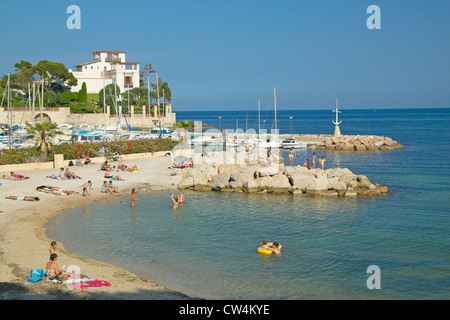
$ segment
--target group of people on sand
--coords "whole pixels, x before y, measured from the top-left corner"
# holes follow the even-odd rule
[[[322,155],[321,159],[317,158],[316,153],[313,153],[312,157],[311,162],[307,158],[303,164],[303,167],[305,167],[309,169],[315,169],[316,167],[316,160],[320,163],[322,171],[323,169],[324,171],[326,159]],[[294,150],[294,148],[291,148],[289,152],[289,166],[292,166],[293,164],[294,159],[296,158],[296,154]]]
[[[82,158],[85,160],[81,160],[81,158],[78,158],[75,163],[75,166],[86,166],[90,164],[94,164],[90,158],[87,155]]]
[[[49,251],[50,255],[49,261],[47,262],[46,269],[46,273],[47,279],[61,282],[67,279],[72,275],[73,275],[75,271],[73,271],[70,274],[64,271],[63,268],[59,268],[57,260],[58,260],[58,256],[56,252],[56,248],[57,244],[55,241],[52,241],[50,247]]]
[[[64,169],[64,167],[61,167],[59,173],[55,175],[56,174],[53,174],[50,176],[47,177],[60,180],[68,180],[81,179],[80,177],[76,175],[73,171],[69,170],[69,168]]]
[[[118,171],[127,172],[132,172],[139,171],[139,168],[135,165],[131,167],[126,166],[123,162],[119,162],[118,166],[112,166],[108,163],[107,159],[101,166],[101,171],[105,171],[110,172],[108,171],[113,171],[120,172]]]

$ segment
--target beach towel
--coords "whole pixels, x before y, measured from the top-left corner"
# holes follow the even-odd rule
[[[31,283],[34,283],[38,281],[43,279],[46,275],[46,274],[43,269],[33,269],[30,271],[30,275],[27,281]]]

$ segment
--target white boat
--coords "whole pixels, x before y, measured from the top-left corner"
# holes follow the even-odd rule
[[[161,128],[155,127],[151,129],[149,134],[147,135],[148,137],[153,139],[158,138],[161,136],[161,138],[167,138],[171,137],[171,132],[166,128]],[[160,133],[161,131],[161,134]]]
[[[283,149],[298,148],[306,148],[307,146],[308,145],[304,142],[298,142],[294,140],[296,139],[286,139],[281,142],[281,146]]]
[[[97,142],[101,142],[105,141],[105,136],[103,133],[99,133],[94,131],[73,131],[72,134],[71,142],[75,143],[92,142],[96,143]]]

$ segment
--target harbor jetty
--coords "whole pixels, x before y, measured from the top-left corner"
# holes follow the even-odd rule
[[[364,195],[371,196],[385,195],[388,191],[387,186],[371,182],[366,176],[354,174],[348,168],[310,169],[300,166],[290,167],[281,163],[276,165],[226,164],[215,165],[203,164],[194,168],[186,168],[178,172],[180,176],[180,182],[177,188],[201,191],[239,192],[256,193],[268,193],[283,194],[290,193],[294,195],[329,196],[335,196],[352,197]]]

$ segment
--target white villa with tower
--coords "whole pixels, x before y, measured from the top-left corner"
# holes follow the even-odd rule
[[[87,92],[90,93],[97,93],[108,84],[115,82],[119,86],[121,94],[126,91],[135,87],[139,87],[139,72],[140,62],[126,62],[126,51],[94,51],[90,53],[93,55],[93,60],[90,62],[80,64],[75,66],[76,70],[69,69],[78,80],[77,86],[71,87],[71,91],[78,92],[81,88],[83,82],[86,82]]]
[[[139,72],[140,62],[126,62],[126,51],[92,51],[93,61],[76,65],[74,70],[68,69],[78,81],[77,85],[69,88],[71,92],[77,92],[81,89],[83,82],[86,83],[87,93],[97,93],[107,85],[115,82],[120,89],[120,94],[139,86],[140,77]],[[68,107],[42,107],[43,118],[49,121],[57,123],[84,124],[88,124],[97,125],[101,124],[110,125],[117,123],[117,114],[112,112],[110,106],[106,107],[106,124],[105,121],[105,115],[101,113],[91,113],[73,114]],[[146,105],[142,106],[137,106],[142,110],[138,113],[134,112],[136,106],[130,104],[130,111],[125,116],[129,125],[136,128],[148,128],[155,125],[155,122],[160,121],[166,126],[170,126],[176,122],[176,114],[172,112],[172,107],[170,103],[166,103],[163,108],[164,114],[159,114],[155,105],[150,106]],[[30,104],[23,108],[14,108],[8,113],[6,108],[0,108],[0,123],[6,123],[11,125],[15,125],[35,120],[39,120],[41,109],[37,104],[33,109]]]

